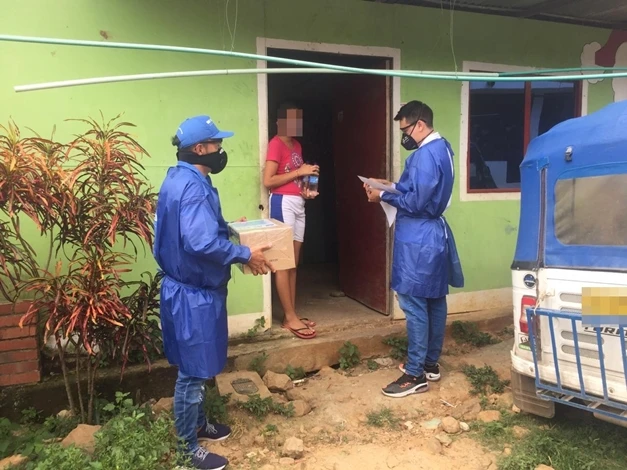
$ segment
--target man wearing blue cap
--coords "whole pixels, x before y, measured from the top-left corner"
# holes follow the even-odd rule
[[[227,225],[222,215],[219,197],[210,176],[221,172],[227,165],[227,154],[222,148],[223,139],[234,136],[232,132],[221,132],[209,116],[198,116],[185,120],[177,130],[173,143],[177,148],[178,165],[169,169],[160,190],[157,205],[154,256],[164,274],[161,290],[161,320],[165,354],[171,364],[179,368],[174,397],[175,424],[178,436],[184,442],[192,463],[198,469],[220,470],[226,467],[228,460],[218,455],[210,453],[199,445],[199,441],[222,441],[232,433],[228,426],[208,422],[203,409],[205,380],[216,376],[226,365],[228,333],[226,304],[228,282],[231,276],[231,265],[237,263],[247,264],[255,275],[267,273],[273,269],[262,253],[270,247],[251,248],[232,244],[229,240]]]

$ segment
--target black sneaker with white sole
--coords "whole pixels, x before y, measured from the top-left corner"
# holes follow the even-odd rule
[[[430,365],[426,364],[424,368],[425,375],[427,380],[435,382],[440,380],[441,376],[440,371],[440,366],[438,362],[434,365]],[[406,368],[405,370],[404,364],[400,364],[399,369],[404,373],[406,373]]]
[[[197,434],[197,438],[198,442],[216,442],[224,440],[228,438],[231,434],[231,429],[227,425],[219,424],[218,423],[214,424],[207,422],[203,427],[198,430]]]
[[[229,463],[227,459],[221,456],[209,452],[200,446],[192,455],[191,459],[191,463],[194,468],[201,470],[223,470]]]
[[[401,398],[413,394],[426,392],[429,387],[426,377],[424,374],[420,377],[416,377],[405,373],[397,380],[391,383],[386,387],[382,389],[382,393],[388,397]]]

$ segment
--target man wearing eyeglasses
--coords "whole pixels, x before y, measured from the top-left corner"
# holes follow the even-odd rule
[[[384,395],[398,398],[427,391],[429,387],[429,381],[438,381],[441,376],[438,362],[443,344],[447,313],[446,297],[450,286],[463,287],[463,275],[452,231],[442,215],[451,203],[454,178],[453,152],[450,145],[433,127],[433,112],[429,106],[419,101],[411,101],[402,107],[394,119],[399,122],[402,135],[401,145],[407,150],[413,151],[406,161],[404,170],[398,183],[394,185],[386,181],[378,181],[396,189],[400,194],[378,190],[365,185],[369,202],[386,202],[397,209],[392,273],[392,288],[397,294],[400,306],[405,313],[408,333],[408,361],[399,367],[404,375],[381,390]]]
[[[201,469],[222,470],[228,463],[227,459],[208,452],[198,444],[202,441],[220,441],[229,437],[231,431],[228,426],[209,422],[204,414],[205,381],[216,376],[226,365],[228,333],[226,304],[227,300],[227,285],[231,276],[231,265],[237,263],[247,264],[255,275],[268,273],[273,268],[262,253],[270,247],[251,248],[232,244],[229,240],[228,228],[222,214],[219,196],[210,176],[222,172],[228,163],[227,153],[222,147],[222,140],[233,136],[233,132],[221,132],[209,116],[197,116],[184,121],[178,129],[172,143],[177,147],[177,165],[169,169],[158,196],[155,234],[154,255],[164,275],[161,290],[161,322],[165,354],[171,364],[179,368],[174,395],[175,428],[195,468]]]

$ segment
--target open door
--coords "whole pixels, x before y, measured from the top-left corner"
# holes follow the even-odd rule
[[[389,231],[383,211],[380,206],[368,202],[358,175],[388,179],[388,90],[386,77],[354,75],[343,77],[342,84],[338,86],[334,102],[333,131],[333,149],[336,181],[339,272],[340,287],[347,296],[383,314],[389,315],[389,272],[387,264]]]

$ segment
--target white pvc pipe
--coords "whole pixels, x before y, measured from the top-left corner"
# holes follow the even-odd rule
[[[298,74],[335,74],[339,73],[352,74],[358,74],[359,72],[344,71],[332,69],[294,68],[259,68],[255,69],[232,69],[189,71],[126,75],[69,80],[14,86],[15,92],[22,92],[97,84],[134,81],[157,79],[227,75],[254,74],[287,74],[291,73]],[[422,72],[425,73],[433,73],[442,74],[443,76],[458,75],[458,72]],[[476,74],[471,72],[464,72],[463,75]],[[484,73],[476,73],[482,76],[487,75]],[[494,76],[499,76],[495,72]]]

